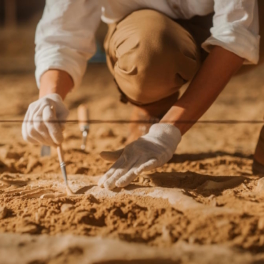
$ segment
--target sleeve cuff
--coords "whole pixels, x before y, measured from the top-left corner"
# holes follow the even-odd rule
[[[205,41],[202,45],[202,48],[208,52],[210,52],[213,46],[220,46],[225,49],[245,59],[244,64],[257,64],[259,60],[259,54],[260,36],[254,34],[245,28],[238,25],[231,24],[227,24],[217,27],[213,27],[211,30],[212,36]]]
[[[38,88],[40,87],[40,79],[42,75],[45,72],[51,69],[55,69],[65,71],[70,75],[73,80],[74,84],[74,89],[79,87],[81,83],[84,74],[86,70],[87,62],[85,58],[84,60],[82,54],[73,54],[68,54],[73,52],[69,50],[65,50],[58,53],[53,51],[48,53],[39,55],[37,53],[35,59],[36,67],[35,76]]]

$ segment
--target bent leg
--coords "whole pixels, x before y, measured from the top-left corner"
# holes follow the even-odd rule
[[[120,89],[127,97],[130,102],[147,109],[150,113],[152,108],[156,109],[154,115],[159,116],[163,115],[175,102],[176,94],[181,86],[193,78],[199,66],[199,56],[195,42],[190,34],[180,25],[166,16],[156,11],[150,10],[140,10],[132,13],[116,25],[110,25],[110,29],[105,43],[108,65]]]

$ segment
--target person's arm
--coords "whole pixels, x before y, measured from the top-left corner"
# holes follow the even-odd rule
[[[149,133],[128,145],[122,150],[114,152],[105,152],[101,155],[107,159],[112,161],[119,157],[107,173],[101,179],[98,184],[103,187],[111,189],[115,187],[123,187],[129,184],[133,180],[142,172],[151,170],[161,166],[170,160],[178,145],[182,135],[193,125],[184,121],[197,121],[206,111],[211,105],[236,71],[239,69],[244,62],[248,64],[257,64],[259,57],[259,45],[257,5],[257,0],[214,0],[214,9],[215,13],[213,21],[214,26],[211,30],[212,36],[204,42],[202,46],[206,51],[210,52],[207,59],[200,69],[187,90],[180,100],[173,106],[159,123],[153,125],[150,129]],[[164,123],[169,120],[169,124]]]
[[[180,130],[182,135],[188,131],[191,127],[209,108],[224,88],[231,78],[239,69],[242,66],[244,59],[235,54],[220,47],[216,46],[212,50],[208,57],[192,81],[184,94],[166,114],[161,121],[161,123],[165,122],[173,123]]]
[[[171,121],[175,126],[179,128],[182,134],[186,133],[194,123],[184,123],[184,121],[191,121],[196,122],[206,111],[211,105],[236,71],[240,68],[243,63],[248,64],[257,64],[259,57],[259,36],[258,4],[256,0],[215,0],[214,8],[215,14],[213,20],[213,26],[211,30],[212,35],[202,44],[203,48],[210,53],[199,71],[182,97],[169,111],[164,117],[161,122],[167,121]]]
[[[156,124],[151,127],[149,133],[130,144],[121,150],[113,152],[103,152],[101,156],[105,159],[110,160],[118,159],[106,174],[98,182],[99,186],[111,189],[118,187],[123,187],[127,185],[141,173],[145,171],[151,170],[161,166],[170,160],[177,147],[181,140],[181,136],[194,124],[191,122],[186,122],[186,120],[197,121],[211,105],[236,71],[240,68],[243,63],[244,59],[220,47],[214,47],[214,48],[184,94],[174,106],[168,111],[159,124]]]
[[[36,44],[35,54],[36,72],[35,72],[37,84],[39,88],[39,99],[29,105],[22,126],[22,135],[25,140],[34,144],[57,145],[63,141],[63,136],[61,123],[67,118],[69,112],[66,106],[64,105],[63,100],[70,90],[79,86],[86,69],[87,61],[96,52],[95,38],[94,36],[100,21],[100,3],[96,1],[58,0],[46,0],[46,6],[42,18],[37,27],[35,42]]]
[[[60,95],[63,100],[64,100],[66,96],[72,89],[74,85],[73,81],[71,77],[67,72],[59,70],[48,70],[41,76],[40,81],[39,94],[39,98],[41,98],[49,94],[55,93]]]
[[[101,7],[98,1],[55,0],[46,0],[46,3],[43,15],[37,27],[35,39],[36,49],[35,48],[36,81],[39,88],[43,89],[45,83],[52,86],[54,81],[56,82],[63,79],[67,82],[68,76],[64,78],[63,73],[55,74],[54,70],[65,72],[70,76],[73,82],[73,88],[77,88],[81,82],[87,66],[87,62],[93,55],[96,51],[95,34],[100,22]],[[44,88],[48,90],[49,86]]]

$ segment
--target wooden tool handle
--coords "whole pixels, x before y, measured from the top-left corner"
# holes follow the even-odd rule
[[[57,148],[58,158],[60,163],[64,162],[64,158],[63,151],[61,145],[57,146]]]
[[[60,163],[64,162],[63,150],[62,149],[61,144],[57,146],[57,150],[59,161]],[[53,105],[49,108],[51,108],[54,114],[55,116],[56,114],[56,112],[53,106]]]
[[[79,126],[81,131],[86,130],[84,129],[88,130],[89,124],[89,111],[86,105],[82,104],[78,107],[78,114]]]

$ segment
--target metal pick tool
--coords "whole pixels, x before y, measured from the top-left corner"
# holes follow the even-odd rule
[[[85,104],[81,104],[78,108],[78,113],[79,127],[82,133],[82,142],[81,149],[84,151],[86,148],[87,137],[89,132],[89,111]]]
[[[67,178],[66,165],[64,161],[63,150],[62,151],[62,146],[61,144],[57,146],[57,149],[58,157],[61,169],[65,184],[66,184],[66,187],[68,187],[68,182]],[[55,113],[55,110],[53,106],[49,107],[53,110],[53,113]]]
[[[66,165],[64,161],[63,152],[61,145],[60,145],[58,146],[57,147],[57,151],[60,165],[61,169],[65,184],[66,184],[67,187],[68,185],[67,174],[66,169]]]

